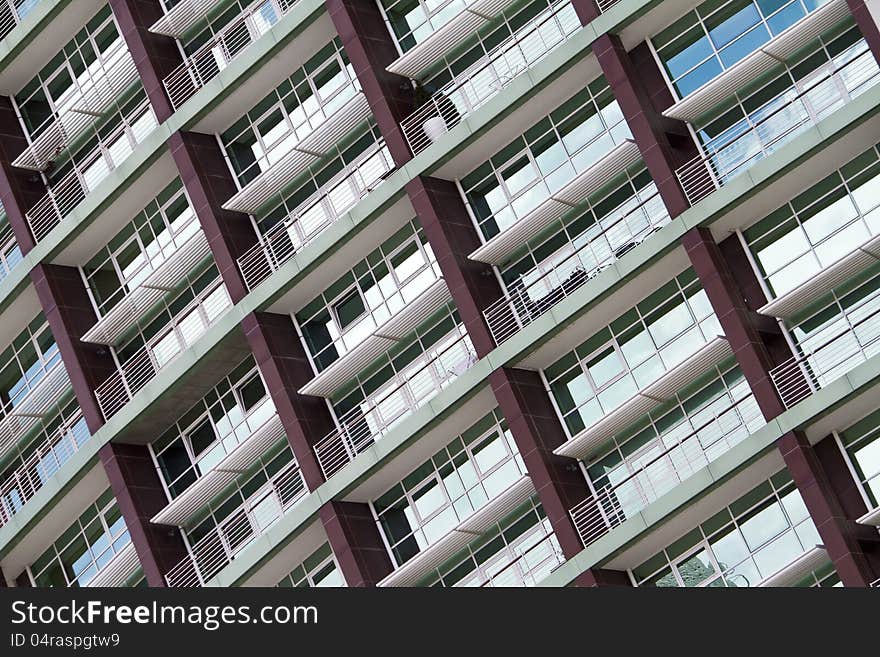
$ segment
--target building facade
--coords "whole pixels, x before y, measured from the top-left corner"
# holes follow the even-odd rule
[[[32,0],[7,3],[0,26],[0,577],[4,586],[878,586],[880,574],[880,30],[872,3],[860,0],[512,0]]]

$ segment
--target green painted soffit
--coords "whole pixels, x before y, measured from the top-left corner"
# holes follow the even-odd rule
[[[49,22],[55,18],[72,0],[41,0],[31,11],[20,24],[15,27],[0,43],[0,69],[4,68],[10,61],[20,54],[22,50],[34,40]]]

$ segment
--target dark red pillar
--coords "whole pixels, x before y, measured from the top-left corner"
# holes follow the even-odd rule
[[[604,569],[590,569],[578,576],[573,582],[576,587],[588,588],[607,587],[611,586],[620,587],[633,587],[632,583],[627,573],[623,571],[616,571]]]
[[[108,348],[80,340],[82,336],[96,323],[97,318],[79,271],[73,267],[41,263],[35,266],[30,275],[43,311],[57,344],[78,402],[90,432],[94,434],[105,423],[94,390],[117,370]]]
[[[35,246],[35,241],[25,216],[26,211],[34,206],[47,192],[39,173],[15,167],[11,164],[28,146],[10,97],[0,96],[0,201],[3,205],[11,228],[21,251],[24,255]]]
[[[753,310],[767,302],[755,276],[736,238],[725,244],[727,254],[742,256],[732,263],[727,259],[707,228],[693,228],[684,235],[682,242],[694,269],[720,323],[746,379],[765,418],[771,420],[786,410],[769,375],[773,367],[791,355],[779,328],[772,319],[758,315]]]
[[[313,449],[314,444],[332,432],[335,426],[326,402],[323,398],[302,395],[297,391],[314,376],[303,346],[297,335],[293,322],[289,316],[269,313],[251,313],[241,322],[244,332],[285,430],[288,440],[304,478],[307,488],[312,491],[319,487],[325,480]]]
[[[411,159],[412,155],[399,123],[413,112],[413,87],[408,79],[387,71],[386,67],[399,57],[397,50],[375,0],[326,0],[326,7],[370,106],[373,116],[397,166],[401,166]]]
[[[100,448],[99,454],[145,575],[147,583],[152,587],[166,587],[165,574],[187,556],[187,550],[178,528],[150,523],[150,519],[168,504],[168,499],[146,445],[115,444],[111,442]]]
[[[640,45],[628,53],[617,35],[604,34],[593,43],[592,49],[617,100],[647,168],[653,179],[671,217],[679,216],[690,205],[675,173],[676,168],[691,160],[699,154],[685,123],[662,116],[661,112],[673,104],[673,97],[646,43]]]
[[[876,60],[880,63],[880,29],[867,3],[863,0],[847,0],[847,3],[858,27]]]
[[[878,537],[876,531],[856,524],[847,513],[827,472],[817,453],[803,433],[795,431],[787,434],[778,441],[778,447],[809,512],[826,549],[843,584],[848,587],[867,587],[878,577],[879,571],[872,567],[871,560],[877,563],[876,553],[869,559],[859,538],[866,539],[866,545],[876,549]],[[852,503],[852,496],[846,496],[847,503]],[[836,482],[840,485],[839,471]],[[829,454],[823,449],[824,455],[828,458]]]
[[[469,259],[468,255],[482,244],[457,188],[453,182],[424,176],[420,176],[407,183],[406,189],[421,224],[430,243],[459,313],[479,357],[483,357],[496,347],[482,311],[502,296],[501,287],[491,267],[485,264]]]
[[[174,38],[150,32],[148,28],[165,14],[157,0],[110,0],[110,5],[133,59],[142,83],[158,120],[161,123],[173,113],[173,109],[161,81],[183,62]]]
[[[573,0],[572,4],[582,25],[587,25],[598,17],[600,14],[595,0]]]
[[[320,517],[338,564],[349,587],[373,587],[393,570],[393,566],[377,525],[367,504],[350,502],[329,501],[320,508]]]
[[[223,209],[222,205],[237,192],[237,188],[214,135],[189,132],[177,132],[171,136],[169,143],[173,157],[195,212],[205,233],[217,266],[233,302],[239,302],[247,293],[247,288],[236,259],[258,242],[258,236],[247,214]]]

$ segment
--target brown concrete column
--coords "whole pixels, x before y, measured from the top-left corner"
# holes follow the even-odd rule
[[[28,145],[10,98],[5,96],[0,96],[0,199],[6,212],[8,221],[21,251],[26,255],[36,244],[25,216],[26,211],[34,206],[47,192],[39,173],[15,167],[10,164],[26,149]]]
[[[189,132],[177,132],[172,135],[169,141],[170,149],[193,208],[206,235],[215,261],[233,302],[238,302],[247,294],[247,288],[236,259],[258,242],[258,236],[247,214],[223,209],[222,205],[238,191],[224,158],[219,145],[213,135]]]
[[[413,87],[408,79],[387,71],[386,67],[399,57],[398,52],[375,0],[326,0],[326,7],[370,106],[373,115],[396,165],[401,166],[413,157],[399,123],[413,112]]]
[[[573,0],[572,4],[582,25],[587,25],[601,15],[595,0]]]
[[[116,366],[108,348],[80,340],[82,336],[96,323],[97,318],[79,271],[73,267],[40,263],[30,273],[32,282],[66,368],[76,397],[90,432],[94,434],[105,423],[94,390],[116,371]]]
[[[858,27],[876,60],[880,63],[880,28],[878,28],[877,20],[865,0],[847,0],[847,3]]]
[[[393,571],[393,566],[377,525],[367,504],[350,502],[330,501],[323,505],[319,511],[320,517],[338,564],[349,587],[371,587]]]
[[[586,588],[607,587],[611,586],[618,587],[633,587],[632,583],[627,573],[623,571],[618,571],[603,569],[590,569],[578,576],[574,581],[574,586],[579,587]]]
[[[150,523],[150,519],[168,504],[168,499],[146,445],[115,444],[111,442],[100,448],[99,455],[144,572],[147,583],[152,587],[166,587],[164,575],[187,555],[187,549],[178,528]]]
[[[661,112],[673,104],[673,96],[645,42],[627,53],[618,35],[604,34],[593,43],[592,48],[621,109],[647,168],[653,179],[671,217],[676,217],[689,207],[689,203],[675,173],[676,168],[698,156],[698,150],[685,124],[662,116]]]
[[[301,470],[308,490],[313,491],[325,481],[313,449],[313,445],[334,430],[335,425],[325,400],[318,397],[302,395],[297,391],[314,376],[303,346],[297,335],[294,324],[289,316],[262,312],[248,314],[242,322],[244,332],[285,430],[287,438]]]
[[[570,559],[583,549],[583,545],[568,511],[587,498],[589,493],[587,484],[576,460],[554,454],[552,450],[565,442],[567,438],[538,373],[514,368],[499,368],[488,377],[495,397],[504,416],[549,520],[566,558]]]
[[[502,296],[501,288],[491,266],[469,259],[468,255],[482,244],[455,184],[449,181],[420,176],[406,184],[406,190],[435,255],[466,329],[479,357],[483,357],[493,349],[495,345],[482,311]]]
[[[174,38],[150,32],[149,27],[165,14],[157,0],[110,0],[110,5],[135,64],[142,83],[158,120],[161,123],[173,113],[173,109],[161,81],[183,61]]]
[[[827,471],[818,455],[819,450],[813,448],[802,432],[793,431],[782,437],[778,442],[779,449],[809,512],[826,549],[843,584],[848,587],[868,587],[880,574],[876,566],[880,564],[877,558],[878,536],[875,530],[857,525],[847,513]],[[853,501],[847,490],[850,486],[841,484],[841,473],[836,471],[834,480],[842,489],[845,501],[851,505]],[[834,466],[829,450],[825,447],[821,451],[824,457]],[[867,547],[872,553],[870,557],[864,552]],[[851,482],[853,476],[846,473]]]
[[[786,410],[769,375],[773,367],[792,356],[777,324],[770,318],[759,315],[753,311],[766,303],[766,299],[736,237],[724,241],[724,254],[707,228],[693,228],[683,236],[682,241],[694,269],[720,323],[746,379],[765,418],[771,420]]]

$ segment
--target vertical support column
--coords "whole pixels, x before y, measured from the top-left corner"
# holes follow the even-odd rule
[[[72,267],[39,263],[30,273],[32,282],[68,373],[75,395],[90,432],[94,433],[105,423],[94,390],[115,371],[116,367],[109,350],[102,346],[82,341],[81,337],[95,324],[97,318],[79,271]]]
[[[187,555],[187,550],[179,530],[175,527],[153,524],[149,520],[167,505],[168,499],[146,445],[115,444],[110,442],[100,448],[99,455],[105,470],[144,572],[148,584],[152,587],[166,587],[164,575]]]
[[[765,300],[756,282],[750,286],[748,303],[736,279],[754,279],[754,274],[747,262],[738,263],[738,274],[734,275],[726,259],[707,228],[700,227],[689,230],[683,237],[682,242],[694,269],[721,325],[742,371],[751,388],[760,409],[767,420],[773,419],[785,410],[770,375],[771,368],[780,361],[773,358],[757,326],[759,322],[768,331],[774,329],[779,333],[778,326],[769,318],[760,318],[752,308],[757,304],[762,305]],[[742,252],[739,244],[732,245],[728,243],[726,251],[733,251],[735,246]],[[776,342],[783,341],[780,334]]]
[[[165,14],[157,0],[110,0],[110,5],[133,59],[148,98],[159,122],[165,121],[174,111],[161,81],[182,62],[181,54],[173,38],[151,32],[147,29]]]
[[[46,190],[39,175],[35,172],[13,167],[11,163],[23,152],[28,145],[10,97],[0,96],[0,201],[3,205],[11,228],[22,253],[26,254],[36,245],[25,215],[26,211],[45,195]]]
[[[172,135],[169,141],[171,152],[194,210],[205,233],[214,258],[233,303],[240,301],[247,293],[247,287],[236,259],[258,242],[258,236],[247,214],[223,209],[221,205],[238,191],[214,135],[188,132],[177,132]]]
[[[326,0],[326,7],[363,90],[380,131],[384,138],[396,165],[401,166],[412,158],[408,144],[399,123],[413,111],[413,87],[408,79],[387,71],[386,67],[399,57],[398,51],[381,14],[376,0]]]
[[[242,322],[244,332],[285,430],[287,438],[299,466],[308,489],[312,492],[325,481],[323,474],[313,449],[314,444],[329,434],[336,427],[324,399],[299,394],[298,390],[312,378],[312,370],[291,318],[285,315],[256,312],[246,316]]]
[[[604,34],[593,43],[592,48],[625,118],[647,168],[653,179],[671,217],[676,217],[689,207],[689,202],[675,172],[676,168],[698,156],[698,150],[685,124],[662,116],[661,112],[673,103],[673,97],[646,43],[641,44],[629,54],[625,49],[618,35]]]
[[[877,21],[878,19],[874,14],[869,3],[864,0],[846,0],[849,8],[862,35],[865,39],[870,49],[876,60],[880,63],[880,28]]]
[[[372,587],[393,571],[393,566],[368,504],[337,501],[329,501],[320,508],[319,514],[333,552],[345,579],[349,587]]]
[[[406,189],[421,224],[429,241],[466,329],[479,357],[483,357],[496,346],[482,311],[502,296],[501,288],[492,268],[488,265],[469,259],[468,255],[481,245],[480,240],[462,199],[454,183],[434,178],[420,176],[407,183]]]
[[[782,437],[778,442],[779,449],[809,512],[826,549],[843,584],[848,587],[868,587],[879,575],[872,567],[862,548],[859,538],[862,529],[872,531],[858,526],[846,513],[816,451],[802,432],[793,431]],[[877,537],[873,531],[875,542]]]
[[[586,26],[600,15],[601,12],[599,10],[595,0],[573,0],[572,4],[582,25]]]

